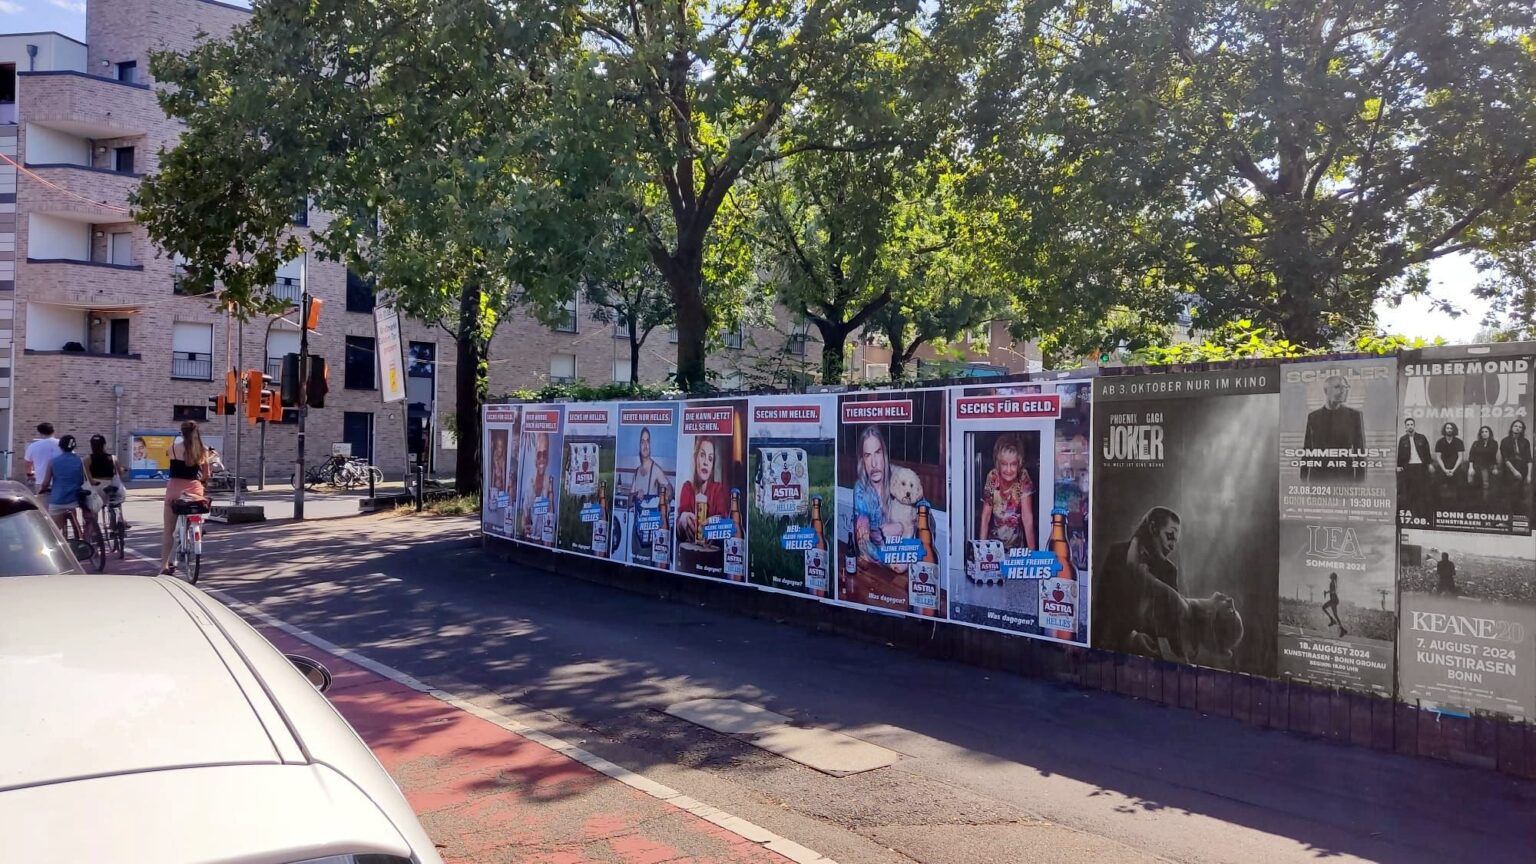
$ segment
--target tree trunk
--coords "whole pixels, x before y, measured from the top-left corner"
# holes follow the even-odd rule
[[[639,335],[637,327],[631,319],[630,330],[629,351],[631,368],[629,382],[632,387],[638,385],[640,378],[640,357],[642,346],[642,341]]]
[[[704,303],[702,292],[702,249],[680,249],[676,255],[661,258],[654,249],[653,255],[667,280],[675,309],[675,321],[678,333],[677,356],[677,384],[684,392],[703,392],[708,386],[706,371],[706,342],[709,330],[710,317]]]
[[[907,359],[907,354],[903,336],[899,328],[886,333],[890,346],[891,354],[888,371],[891,381],[898,381],[904,378]]]
[[[457,365],[455,369],[456,409],[455,413],[458,443],[455,488],[461,494],[469,495],[479,492],[481,484],[481,411],[488,394],[487,365],[487,341],[482,334],[485,328],[481,316],[481,290],[478,284],[466,283],[461,291],[458,325],[456,331]]]
[[[816,325],[823,342],[821,365],[821,383],[830,385],[841,384],[846,371],[845,356],[846,342],[850,331],[848,327],[827,324],[817,321]]]

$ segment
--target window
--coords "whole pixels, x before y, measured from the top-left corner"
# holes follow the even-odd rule
[[[613,379],[615,383],[627,384],[631,382],[632,374],[632,365],[630,359],[626,358],[615,359],[613,363]]]
[[[126,61],[116,64],[116,79],[121,82],[130,84],[137,83],[137,65],[136,61]]]
[[[173,405],[173,422],[189,421],[206,422],[208,410],[207,405]]]
[[[296,203],[292,221],[294,225],[303,226],[308,226],[309,222],[309,199],[306,195]]]
[[[738,391],[743,389],[743,375],[740,369],[728,369],[720,376],[720,388],[729,391]]]
[[[172,366],[171,377],[176,379],[197,380],[212,380],[213,364],[212,359],[213,325],[178,321],[173,324]]]
[[[672,344],[679,344],[679,332],[676,326],[669,328],[669,342]]]
[[[577,366],[576,355],[567,353],[552,354],[550,361],[550,383],[574,383],[577,376]]]
[[[116,265],[132,265],[132,259],[131,232],[115,232],[110,235],[109,242],[109,263]]]
[[[573,298],[561,305],[561,312],[554,326],[555,331],[577,333],[577,300]]]
[[[135,147],[129,146],[113,148],[113,170],[122,173],[134,173]]]
[[[786,350],[787,354],[791,356],[802,357],[806,356],[806,348],[808,340],[808,335],[804,333],[794,333],[788,339]]]
[[[374,415],[370,412],[343,412],[342,442],[351,445],[351,455],[372,462],[374,437]]]
[[[288,354],[298,354],[300,346],[300,334],[296,327],[279,323],[269,332],[265,349],[266,365],[266,373],[280,382],[282,375],[282,358]]]
[[[297,305],[301,302],[305,260],[300,256],[283,263],[276,271],[276,279],[271,293],[273,297],[284,302]]]
[[[131,353],[129,340],[130,324],[130,318],[113,318],[108,320],[108,353],[114,355],[127,355]]]
[[[613,338],[619,340],[627,340],[629,337],[628,316],[616,312],[613,328]]]
[[[355,336],[345,336],[344,387],[348,389],[375,390],[375,339],[371,337]]]
[[[724,346],[729,349],[741,350],[745,343],[745,325],[737,327],[724,335]]]
[[[890,376],[888,363],[866,363],[864,369],[864,380],[869,381],[887,380]]]
[[[346,310],[350,312],[367,313],[372,313],[375,307],[374,289],[376,284],[374,279],[365,279],[348,267],[346,277]]]

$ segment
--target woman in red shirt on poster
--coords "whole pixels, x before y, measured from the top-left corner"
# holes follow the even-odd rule
[[[698,500],[705,501],[706,517],[727,517],[729,509],[729,495],[723,484],[714,479],[717,456],[717,445],[713,438],[701,436],[695,438],[693,460],[693,477],[683,483],[678,496],[677,528],[679,539],[683,542],[703,543],[703,532],[697,514]]]

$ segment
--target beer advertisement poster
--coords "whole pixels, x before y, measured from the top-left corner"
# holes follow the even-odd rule
[[[830,599],[835,568],[832,539],[836,523],[834,457],[837,432],[837,398],[832,395],[754,397],[749,404],[750,484],[748,498],[748,580],[761,587]]]
[[[519,451],[517,513],[513,526],[513,538],[530,544],[554,548],[559,501],[558,492],[561,469],[562,445],[563,405],[523,405]]]
[[[516,509],[518,450],[520,439],[519,421],[521,414],[521,405],[496,404],[483,406],[483,445],[484,497],[481,523],[486,534],[512,540]]]
[[[949,545],[947,391],[939,389],[871,392],[840,396],[837,462],[837,600],[897,613],[946,618],[947,592],[943,584]]]
[[[616,436],[618,408],[612,403],[578,404],[566,406],[564,429],[564,473],[560,490],[559,515],[556,540],[558,548],[599,558],[610,558],[613,552]]]
[[[670,570],[672,559],[672,528],[676,513],[678,436],[683,410],[682,402],[619,403],[616,441],[615,470],[613,559],[641,566]]]
[[[1059,381],[952,389],[950,401],[950,475],[953,495],[948,579],[949,617],[958,622],[1063,642],[1086,644],[1088,634],[1087,593],[1091,381]]]
[[[1399,550],[1399,586],[1402,611],[1399,635],[1399,697],[1404,701],[1455,713],[1482,711],[1527,721],[1536,716],[1536,578],[1532,562],[1536,557],[1536,537],[1513,535],[1489,535],[1404,529]]]
[[[746,502],[748,472],[746,400],[688,401],[683,407],[678,449],[681,481],[678,488],[675,527],[675,571],[686,574],[745,582],[747,577]]]
[[[1358,360],[1306,362],[1283,365],[1280,398],[1280,462],[1279,669],[1281,676],[1383,696],[1392,695],[1396,610],[1396,360],[1390,357]]]
[[[1528,345],[1486,346],[1436,348],[1404,353],[1400,361],[1400,422],[1397,446],[1400,524],[1404,528],[1523,535],[1531,534],[1532,492],[1532,444],[1531,431],[1533,364]]]
[[[1272,677],[1276,672],[1279,475],[1274,466],[1278,447],[1280,368],[1270,365],[1205,371],[1096,378],[1092,399],[1094,456],[1091,532],[1095,560],[1091,583],[1091,639],[1096,648]]]

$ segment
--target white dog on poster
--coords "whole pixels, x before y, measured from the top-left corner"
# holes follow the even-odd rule
[[[916,503],[923,498],[922,482],[914,470],[901,466],[891,465],[889,471],[890,475],[889,492],[890,499],[887,509],[888,522],[884,527],[885,541],[915,537]]]

